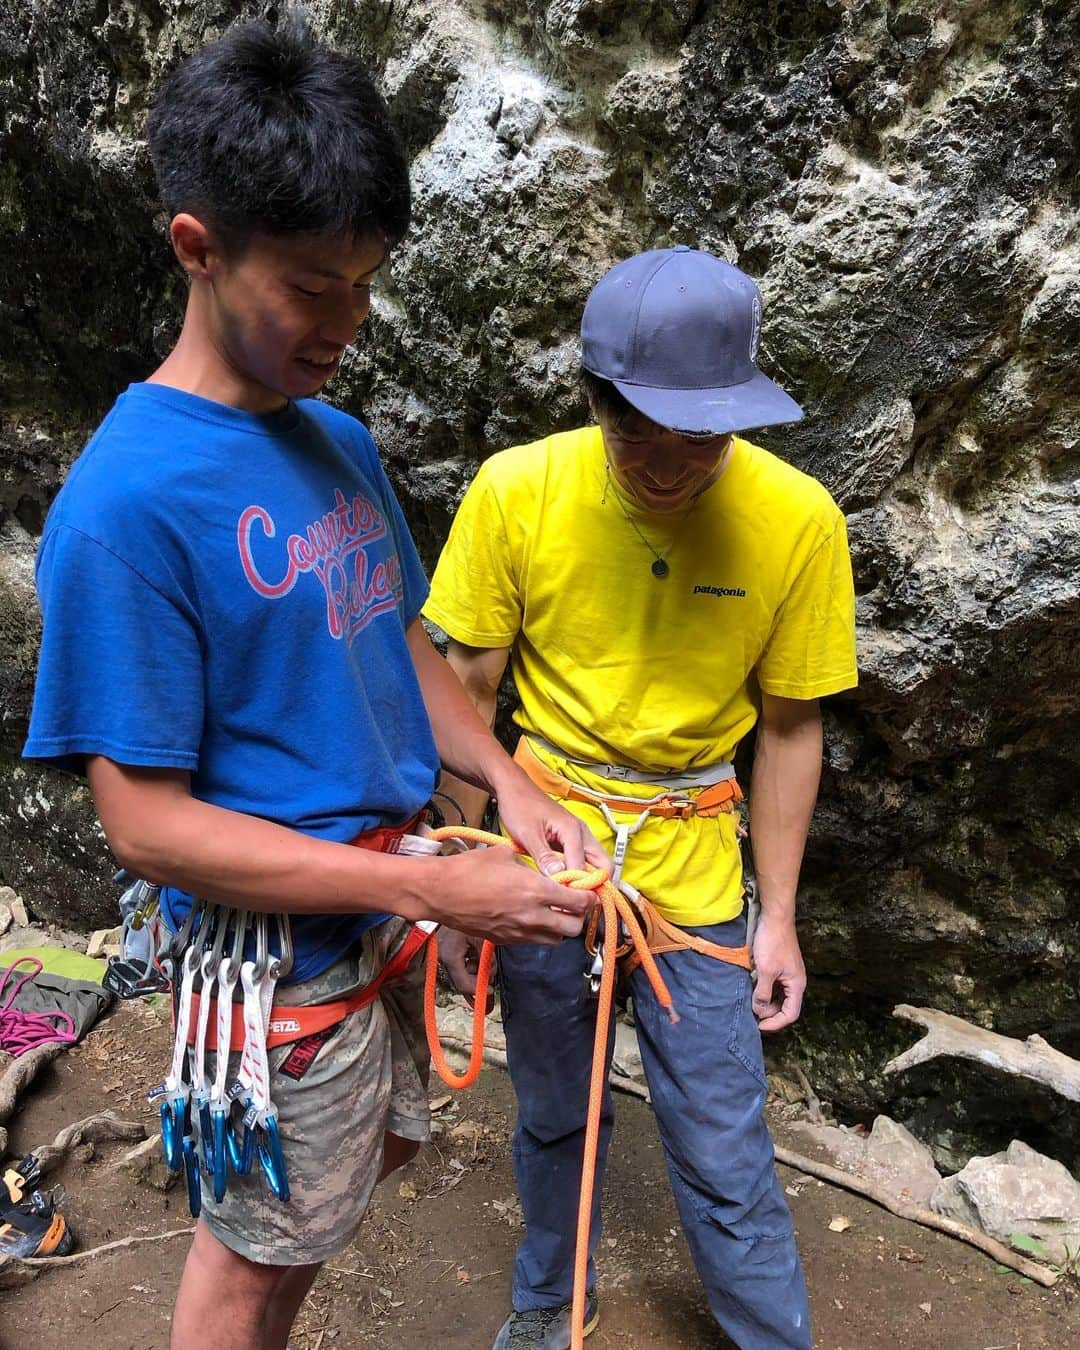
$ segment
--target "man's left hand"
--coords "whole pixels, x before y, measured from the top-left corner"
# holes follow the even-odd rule
[[[611,860],[585,825],[567,810],[553,801],[523,775],[509,786],[503,785],[498,796],[499,817],[509,836],[531,856],[542,874],[549,876],[562,870],[601,867],[610,872]]]
[[[757,977],[754,989],[752,1006],[762,1032],[775,1032],[795,1022],[800,1014],[807,981],[805,968],[793,920],[770,921],[767,912],[761,913],[753,941],[753,959]]]
[[[458,992],[465,996],[470,1006],[474,1005],[477,989],[477,973],[482,945],[470,936],[443,925],[437,932],[438,957]],[[494,1006],[494,989],[488,988],[485,1011],[490,1014]]]

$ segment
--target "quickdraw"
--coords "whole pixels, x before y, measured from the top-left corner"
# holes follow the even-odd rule
[[[270,1094],[270,1074],[267,1050],[274,990],[278,980],[291,970],[293,957],[288,917],[276,915],[281,955],[274,960],[269,956],[267,915],[256,915],[256,960],[241,962],[240,982],[243,993],[245,1039],[237,1077],[226,1093],[231,1100],[241,1100],[243,1133],[239,1138],[234,1130],[228,1133],[228,1148],[235,1170],[242,1175],[249,1171],[256,1159],[274,1195],[284,1203],[289,1199],[289,1187],[276,1116]]]
[[[266,1043],[275,985],[292,968],[293,954],[288,916],[276,916],[280,955],[272,957],[268,948],[268,916],[195,902],[179,934],[168,938],[158,955],[158,965],[173,982],[175,1033],[170,1071],[164,1082],[149,1093],[150,1101],[159,1103],[164,1158],[171,1170],[185,1174],[189,1207],[194,1218],[201,1212],[203,1172],[211,1179],[214,1198],[220,1203],[226,1193],[229,1169],[238,1176],[249,1173],[256,1159],[274,1194],[283,1202],[289,1199],[288,1178],[272,1099]],[[236,1078],[229,1084],[228,1071],[233,995],[238,982],[243,992],[245,1038]],[[227,1048],[217,1055],[213,1083],[208,1082],[206,1060],[211,1010],[216,1007],[217,1043]],[[256,946],[255,960],[243,960],[246,936],[253,930]],[[195,976],[201,976],[202,989],[193,1018]],[[239,1121],[232,1121],[234,1103],[239,1103]],[[232,943],[228,958],[224,952],[231,929]],[[176,961],[180,961],[180,978],[176,979]]]

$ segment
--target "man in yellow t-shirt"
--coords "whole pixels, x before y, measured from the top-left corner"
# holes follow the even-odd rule
[[[670,1027],[639,971],[630,978],[639,1043],[672,1183],[691,1251],[716,1320],[743,1350],[811,1346],[806,1293],[762,1111],[766,1086],[759,1031],[776,1031],[798,1018],[806,979],[795,927],[795,888],[820,774],[820,698],[856,684],[853,586],[843,517],[823,486],[734,432],[801,418],[801,409],[755,366],[762,311],[759,290],[747,276],[713,255],[681,247],[640,254],[610,269],[590,295],[582,322],[582,377],[596,424],[496,454],[484,464],[458,510],[424,613],[450,635],[449,658],[482,712],[493,717],[497,689],[509,658],[521,700],[519,762],[613,851],[622,877],[676,927],[725,948],[745,942],[744,898],[731,760],[742,737],[758,726],[750,799],[761,916],[753,938],[756,986],[742,966],[688,948],[657,958],[683,1020]],[[592,962],[579,938],[551,948],[504,948],[499,960],[508,1055],[520,1111],[513,1153],[527,1230],[515,1264],[512,1311],[493,1350],[567,1350],[577,1194],[594,1013],[587,976]],[[464,983],[464,946],[446,938],[443,955]],[[465,813],[477,819],[485,798],[461,785]],[[598,1178],[610,1139],[611,1103],[605,1105]],[[596,1325],[598,1304],[590,1294],[587,1325]],[[598,1184],[592,1238],[600,1232]]]

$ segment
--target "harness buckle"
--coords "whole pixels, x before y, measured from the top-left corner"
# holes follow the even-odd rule
[[[634,770],[627,766],[619,764],[610,763],[606,763],[601,766],[603,770],[603,776],[614,780],[626,782],[633,781]]]
[[[678,819],[682,821],[688,820],[694,816],[696,809],[696,805],[693,799],[682,796],[667,798],[664,804],[671,812],[670,818]]]

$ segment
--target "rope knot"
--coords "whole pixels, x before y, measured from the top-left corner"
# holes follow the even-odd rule
[[[599,867],[581,869],[564,869],[552,874],[550,879],[570,889],[600,891],[609,880],[611,874],[606,869]]]

